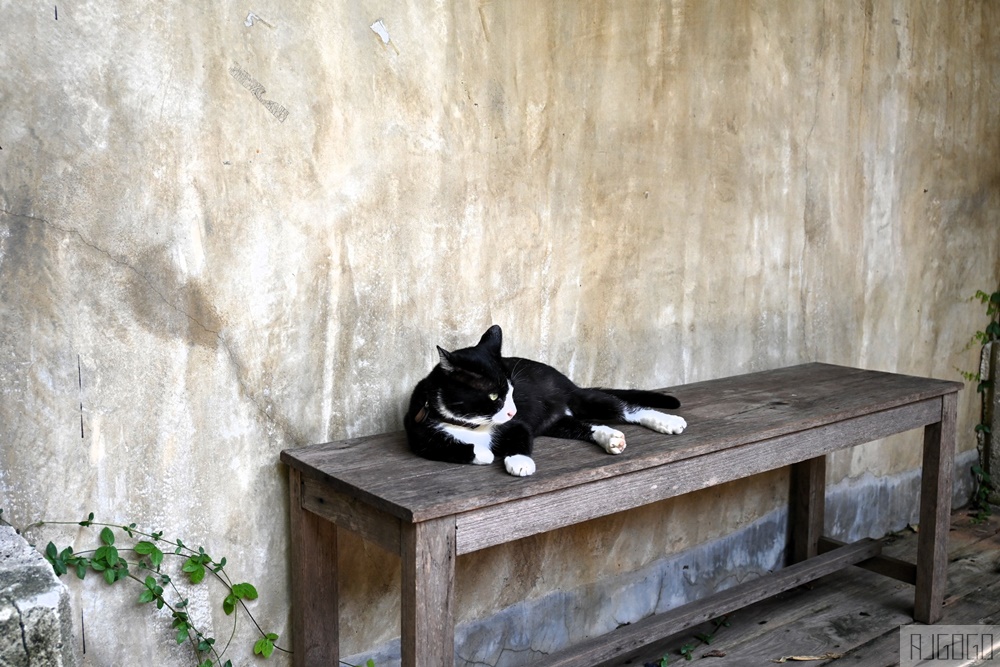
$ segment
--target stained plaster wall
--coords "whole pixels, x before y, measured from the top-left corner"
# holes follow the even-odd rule
[[[229,558],[230,567],[261,590],[256,615],[287,639],[287,488],[277,454],[285,447],[398,429],[409,389],[434,364],[434,346],[469,345],[492,322],[505,326],[507,352],[549,361],[581,383],[657,387],[815,360],[955,379],[977,359],[964,345],[982,318],[967,296],[1000,280],[1000,4],[987,2],[517,2],[185,3],[0,1],[0,504],[11,519],[101,517],[159,528]],[[766,569],[776,557],[774,532],[755,538],[754,525],[781,525],[787,477],[779,472],[458,559],[458,613],[466,637],[485,630],[500,647],[475,654],[515,665],[526,630],[509,619],[564,594],[598,626],[613,625],[623,576],[639,580],[676,558],[719,568]],[[882,530],[909,522],[919,437],[911,434],[833,456],[828,475],[837,492],[830,518],[847,533],[855,516]],[[74,608],[85,620],[88,664],[188,664],[160,621],[133,612],[129,597],[89,582],[74,586]],[[392,651],[399,581],[395,559],[348,535],[344,536],[344,652]],[[974,392],[966,391],[960,404],[961,462],[973,460]],[[195,589],[191,612],[219,636],[229,635],[224,616]],[[50,528],[34,537],[94,544],[92,534]],[[714,559],[750,541],[762,558]],[[381,19],[388,43],[370,27]]]

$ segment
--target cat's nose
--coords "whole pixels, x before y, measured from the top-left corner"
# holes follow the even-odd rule
[[[506,412],[506,415],[511,418],[516,414],[516,408],[512,408]]]

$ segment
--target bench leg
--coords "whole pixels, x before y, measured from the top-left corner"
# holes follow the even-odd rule
[[[791,483],[792,481],[790,514],[791,528],[791,562],[796,563],[818,555],[818,545],[824,529],[826,456],[820,456],[792,465],[791,470]]]
[[[947,550],[952,494],[954,458],[956,439],[957,393],[952,393],[942,397],[942,417],[940,422],[925,427],[923,449],[923,466],[921,478],[920,506],[914,619],[919,622],[931,624],[939,620],[943,612],[942,606],[947,583]]]
[[[290,489],[291,610],[293,665],[297,667],[325,667],[339,664],[339,598],[337,556],[337,534],[335,524],[301,507],[302,485],[300,472],[290,468],[289,479]]]
[[[402,570],[401,655],[403,667],[454,667],[454,590],[456,547],[456,527],[454,517],[413,524],[404,524],[402,528]]]

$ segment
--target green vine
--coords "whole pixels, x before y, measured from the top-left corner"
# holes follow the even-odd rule
[[[981,346],[1000,341],[1000,291],[989,293],[978,289],[972,300],[977,300],[986,307],[987,325],[981,330],[975,332],[966,347],[967,350],[977,344]],[[974,523],[983,523],[993,513],[989,499],[995,489],[992,478],[981,465],[974,465],[971,470],[975,485],[974,491],[970,503],[970,515]],[[980,369],[976,373],[958,370],[966,381],[975,383],[977,392],[985,403],[989,393],[993,388],[993,381],[988,378],[982,378]],[[974,426],[977,437],[981,442],[992,438],[991,428],[985,408],[981,416],[982,421]]]
[[[969,508],[970,510],[969,514],[974,524],[980,524],[985,522],[992,514],[992,509],[989,500],[991,494],[994,488],[991,476],[985,472],[981,466],[977,464],[972,466],[971,470],[975,483],[975,487]]]
[[[188,643],[193,651],[197,667],[232,667],[232,660],[223,659],[235,636],[237,624],[236,611],[241,608],[256,628],[259,635],[253,646],[253,653],[266,659],[276,651],[290,653],[276,644],[279,638],[276,633],[264,631],[247,606],[247,602],[258,599],[257,589],[248,582],[234,583],[226,570],[227,558],[215,560],[201,547],[190,547],[180,540],[163,538],[163,531],[146,532],[137,528],[135,523],[124,525],[96,522],[93,513],[89,513],[87,519],[78,522],[42,521],[29,525],[26,530],[47,525],[80,526],[87,528],[100,528],[97,549],[77,552],[70,546],[61,548],[49,541],[42,553],[59,577],[72,571],[81,581],[90,572],[96,573],[110,586],[126,580],[139,586],[138,603],[154,604],[158,610],[167,609],[172,620],[171,631],[178,645]],[[197,627],[186,610],[189,602],[163,567],[166,557],[183,559],[179,570],[190,585],[199,585],[209,576],[221,584],[226,593],[222,602],[222,609],[227,616],[233,616],[233,628],[223,648],[216,647],[216,640]],[[132,544],[122,545],[119,539],[122,533],[132,540]],[[134,554],[134,559],[127,558],[124,554]]]
[[[725,627],[731,627],[727,615],[711,620],[713,627],[711,632],[694,634],[693,639],[702,644],[707,646],[711,644],[717,634]],[[686,661],[690,661],[694,660],[694,651],[698,645],[692,642],[687,642],[678,649],[678,655]],[[665,655],[655,662],[646,662],[643,667],[668,667],[670,664],[670,655]],[[725,653],[721,653],[720,657],[725,655]]]
[[[264,631],[247,606],[246,602],[258,599],[257,588],[248,582],[234,583],[226,571],[227,559],[223,557],[216,561],[201,547],[189,547],[180,539],[171,540],[163,537],[163,531],[146,532],[138,529],[135,523],[124,525],[96,522],[92,511],[85,520],[77,522],[57,521],[37,521],[20,531],[2,517],[4,509],[0,507],[0,523],[13,526],[20,535],[30,529],[48,525],[79,526],[87,528],[101,528],[98,537],[100,546],[92,550],[76,552],[69,546],[61,549],[52,542],[48,543],[42,553],[58,577],[73,572],[81,581],[90,572],[98,573],[109,586],[127,580],[139,585],[140,591],[137,599],[140,604],[154,604],[158,610],[166,609],[172,618],[171,631],[178,645],[188,643],[193,650],[198,667],[232,667],[232,660],[222,660],[234,640],[237,627],[236,611],[242,609],[256,629],[259,636],[253,644],[253,654],[268,659],[275,651],[290,654],[288,650],[277,645],[279,634]],[[183,559],[179,570],[190,585],[199,585],[209,577],[221,584],[226,593],[222,601],[222,609],[227,616],[233,616],[233,626],[225,645],[220,649],[216,647],[216,639],[198,629],[186,611],[189,601],[162,567],[167,556]],[[129,546],[121,546],[115,531],[120,531],[133,541]],[[376,667],[374,660],[368,659],[363,667]],[[122,556],[123,552],[136,555],[133,561]],[[348,667],[361,667],[343,661],[339,661]]]

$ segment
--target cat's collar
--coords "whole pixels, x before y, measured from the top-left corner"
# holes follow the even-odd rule
[[[415,416],[413,420],[417,423],[422,423],[428,414],[429,403],[425,401],[425,403]]]

